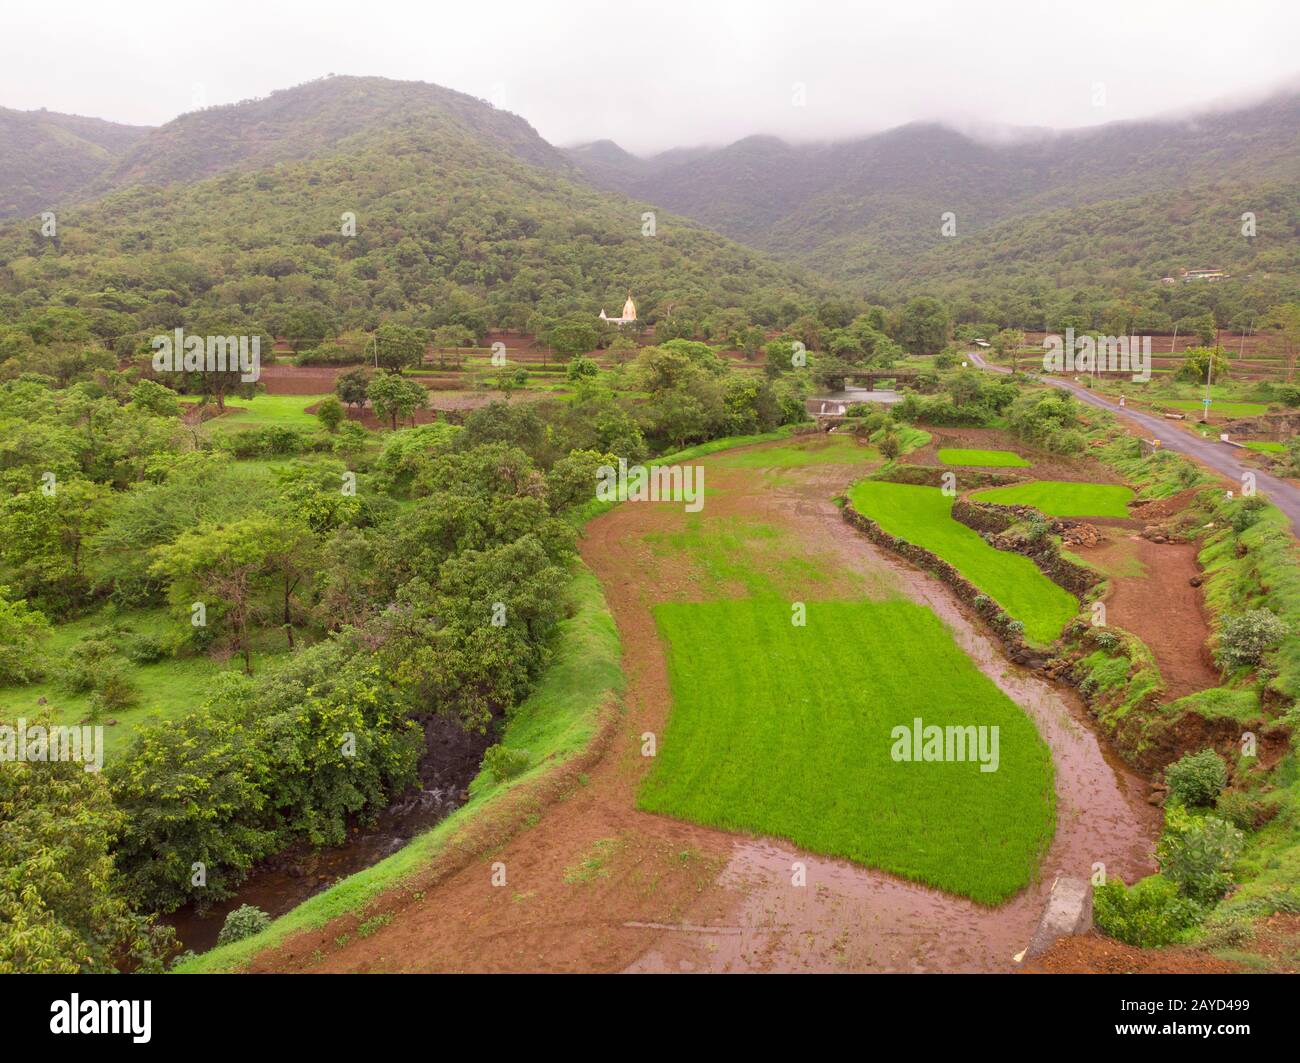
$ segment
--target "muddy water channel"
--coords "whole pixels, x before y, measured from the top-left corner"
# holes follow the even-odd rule
[[[994,909],[880,872],[801,851],[785,842],[764,838],[737,838],[719,884],[734,897],[730,909],[706,936],[685,929],[664,934],[629,969],[635,971],[709,970],[732,971],[993,971],[1014,969],[1014,958],[1028,943],[1057,875],[1091,878],[1096,864],[1129,882],[1154,871],[1153,852],[1161,817],[1146,801],[1147,785],[1096,735],[1085,707],[1076,695],[1006,661],[995,640],[974,617],[968,616],[940,581],[881,550],[842,521],[830,498],[852,478],[842,467],[802,468],[795,477],[780,477],[761,492],[746,491],[742,503],[749,515],[793,530],[806,550],[834,556],[837,563],[860,573],[874,593],[899,593],[933,610],[950,628],[961,649],[1032,718],[1053,753],[1058,825],[1038,881],[1006,903]],[[796,861],[806,865],[806,887],[793,888],[790,869]],[[725,492],[727,473],[709,471],[714,485]]]
[[[347,844],[322,850],[298,844],[255,868],[235,896],[213,905],[202,915],[189,905],[164,918],[175,929],[182,948],[202,952],[214,947],[228,912],[244,904],[254,905],[276,918],[339,880],[378,863],[445,818],[463,803],[466,788],[478,772],[484,750],[493,740],[490,736],[466,735],[455,721],[435,716],[423,720],[426,748],[420,764],[420,783],[383,811],[372,824],[353,827]]]

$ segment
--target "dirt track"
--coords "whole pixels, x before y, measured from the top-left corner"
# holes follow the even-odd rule
[[[1054,751],[1058,792],[1058,829],[1039,882],[997,910],[846,862],[813,856],[781,841],[735,835],[636,811],[634,795],[647,763],[640,755],[640,734],[662,732],[670,706],[666,662],[650,611],[655,601],[706,596],[681,554],[661,549],[655,537],[683,526],[680,506],[627,503],[591,524],[581,552],[602,583],[623,640],[628,705],[609,749],[567,798],[542,812],[535,825],[407,904],[397,904],[392,922],[365,938],[355,936],[355,919],[298,938],[254,965],[259,970],[423,971],[673,971],[944,971],[1008,970],[1031,934],[1056,872],[1087,876],[1096,861],[1127,879],[1149,873],[1158,814],[1144,802],[1145,784],[1105,754],[1074,698],[1007,664],[986,633],[957,609],[944,586],[879,551],[841,521],[831,499],[856,473],[846,466],[809,466],[770,473],[726,467],[706,458],[710,490],[705,518],[756,521],[777,527],[787,542],[834,575],[831,585],[786,589],[807,598],[902,593],[936,610],[977,664],[1033,716]],[[791,863],[807,865],[807,886],[791,886]],[[506,865],[507,887],[491,886],[492,862]]]

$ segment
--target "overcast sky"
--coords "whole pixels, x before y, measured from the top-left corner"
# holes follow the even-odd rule
[[[215,0],[204,4],[171,0],[5,0],[0,22],[0,106],[49,109],[142,124],[160,124],[204,100],[209,104],[236,102],[333,72],[429,81],[480,96],[521,115],[556,145],[609,137],[637,153],[770,133],[796,140],[849,136],[929,117],[971,123],[1074,127],[1188,109],[1223,99],[1248,100],[1300,76],[1300,0],[913,0],[842,2],[810,0],[604,0],[406,0]]]

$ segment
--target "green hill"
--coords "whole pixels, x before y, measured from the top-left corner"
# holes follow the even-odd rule
[[[384,318],[421,325],[463,324],[480,334],[488,327],[527,327],[533,315],[594,314],[602,307],[617,308],[631,287],[645,319],[690,306],[768,307],[819,291],[803,274],[692,223],[661,214],[653,236],[643,236],[643,203],[594,189],[570,176],[570,165],[521,120],[463,95],[428,86],[335,77],[259,101],[187,115],[155,131],[120,161],[110,179],[124,186],[61,211],[58,238],[49,241],[27,222],[0,227],[0,311],[16,317],[26,308],[55,302],[84,310],[100,338],[112,343],[174,327],[259,328],[281,335],[305,319],[322,318],[330,329],[372,326]],[[264,117],[284,127],[282,139],[260,126]],[[355,215],[355,235],[344,234],[344,215]],[[252,142],[242,141],[239,130],[262,129]]]
[[[1101,286],[1114,291],[1158,284],[1161,277],[1184,267],[1219,266],[1237,275],[1297,273],[1295,174],[1300,166],[1300,94],[1291,92],[1250,107],[1178,120],[1117,123],[1065,133],[1023,129],[984,139],[931,123],[913,124],[873,136],[829,144],[792,145],[772,137],[753,137],[664,165],[661,157],[616,165],[590,163],[590,150],[568,153],[595,184],[624,191],[699,220],[720,232],[792,262],[807,265],[873,299],[894,300],[919,289],[951,296],[1005,294],[1020,281]],[[1242,238],[1240,215],[1248,210],[1257,215],[1258,236]],[[945,211],[955,216],[955,237],[940,232]],[[607,145],[600,157],[608,160],[617,146]]]
[[[88,117],[61,114],[44,110],[25,112],[0,107],[0,217],[31,214],[51,209],[84,190],[114,165],[116,161],[149,132],[147,127],[123,125]]]

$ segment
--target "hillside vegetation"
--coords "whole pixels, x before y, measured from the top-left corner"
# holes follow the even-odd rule
[[[26,112],[0,107],[0,217],[31,214],[52,208],[87,188],[148,133],[147,127],[125,125],[97,119],[42,110]]]
[[[817,269],[876,300],[891,301],[915,292],[918,282],[940,296],[1003,305],[1014,299],[1041,301],[1034,284],[1139,292],[1180,269],[1216,265],[1272,291],[1295,282],[1297,205],[1293,176],[1300,151],[1300,97],[1292,92],[1245,109],[1197,116],[1195,120],[1115,123],[1075,132],[1017,131],[1008,141],[988,142],[937,124],[919,123],[845,142],[796,145],[759,135],[713,150],[637,161],[608,142],[569,151],[591,180],[693,217],[736,239]],[[1243,239],[1240,215],[1249,210],[1257,215],[1257,236]],[[941,233],[944,212],[952,212],[955,232]],[[1022,312],[1015,323],[1034,327]]]
[[[616,309],[632,289],[648,320],[693,306],[779,308],[781,300],[818,290],[795,272],[692,223],[660,215],[652,235],[643,235],[643,206],[568,179],[567,165],[522,121],[466,96],[420,85],[337,78],[276,94],[268,100],[199,112],[165,125],[123,161],[114,180],[129,184],[97,200],[60,211],[58,237],[50,240],[27,221],[0,229],[0,314],[13,317],[51,302],[78,312],[61,338],[76,342],[87,331],[122,355],[136,352],[155,333],[182,326],[193,333],[285,335],[311,345],[346,328],[372,329],[383,320],[434,328],[453,325],[478,338],[490,327],[539,328],[538,321],[576,312],[591,323],[602,306]],[[327,154],[295,159],[322,144],[330,145]]]

